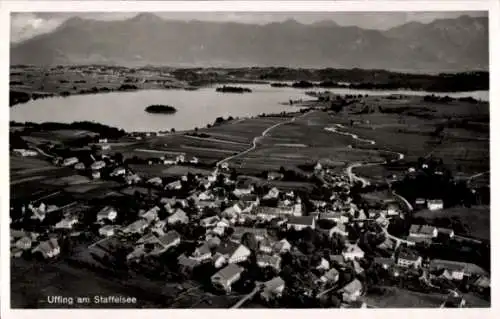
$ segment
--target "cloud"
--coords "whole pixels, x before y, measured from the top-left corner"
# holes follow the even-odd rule
[[[45,18],[41,17],[34,13],[13,13],[11,16],[11,42],[19,42],[31,38],[40,34],[46,33],[51,31],[58,27],[64,20],[64,18]]]

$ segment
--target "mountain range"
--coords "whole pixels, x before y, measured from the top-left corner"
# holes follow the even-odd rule
[[[179,21],[165,20],[151,13],[142,13],[130,19],[109,21],[84,19],[76,17],[68,19],[54,31],[11,45],[11,64],[53,65],[60,64],[82,64],[157,65],[200,67],[216,66],[222,67],[261,66],[356,68],[414,71],[427,70],[445,72],[476,70],[488,70],[489,64],[488,39],[488,18],[463,16],[455,19],[440,19],[427,24],[412,22],[383,31],[364,29],[353,26],[341,26],[330,20],[309,24],[302,24],[294,20],[258,25],[229,22]]]

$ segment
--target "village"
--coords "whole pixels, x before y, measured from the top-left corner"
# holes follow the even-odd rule
[[[367,297],[382,293],[388,287],[442,295],[439,307],[468,307],[468,294],[489,301],[490,279],[488,271],[477,265],[475,260],[468,261],[439,258],[432,247],[464,246],[482,243],[456,233],[453,229],[412,223],[412,210],[419,205],[433,211],[443,210],[443,201],[435,198],[419,198],[411,203],[392,191],[392,199],[368,205],[360,194],[363,187],[352,176],[334,171],[318,162],[308,178],[316,184],[315,192],[287,189],[255,182],[252,178],[240,174],[226,161],[220,161],[207,175],[187,173],[175,179],[159,176],[145,178],[131,169],[123,157],[95,153],[83,161],[78,155],[64,157],[53,156],[52,165],[69,168],[77,175],[87,176],[94,180],[110,180],[120,184],[122,188],[91,198],[67,199],[60,193],[11,207],[11,257],[47,263],[66,259],[79,266],[107,271],[118,276],[133,276],[138,273],[156,282],[178,283],[178,294],[186,292],[182,282],[193,282],[206,293],[238,297],[231,307],[236,308],[255,303],[263,307],[337,307],[349,308],[374,307]],[[199,166],[199,159],[181,154],[171,156],[167,154],[149,160],[148,165],[176,166],[181,165]],[[14,149],[13,156],[30,157],[49,154],[50,150]],[[406,221],[407,227],[397,236],[390,233],[396,221]],[[284,171],[272,171],[265,174],[269,182],[283,179]],[[101,151],[109,149],[107,137],[99,137],[96,144]],[[162,306],[174,307],[173,302],[166,298]]]

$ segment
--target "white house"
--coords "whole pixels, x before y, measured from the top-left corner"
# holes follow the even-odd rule
[[[290,216],[288,219],[287,224],[287,228],[290,229],[301,230],[310,227],[311,229],[315,229],[315,218],[312,216]]]
[[[114,208],[110,206],[107,206],[102,209],[102,210],[98,212],[97,216],[97,220],[98,222],[104,219],[109,219],[107,220],[113,221],[116,219],[117,215],[117,210]]]
[[[353,244],[346,247],[342,253],[343,258],[347,261],[351,260],[360,259],[364,258],[364,252],[357,244]]]
[[[439,199],[436,199],[432,200],[427,200],[427,208],[432,211],[439,210],[443,209],[443,201]]]
[[[75,157],[72,157],[64,159],[62,165],[65,166],[65,167],[74,165],[78,163],[78,159]]]
[[[219,271],[211,277],[211,281],[214,286],[227,292],[230,292],[232,284],[239,280],[244,269],[234,264],[230,264]]]
[[[105,237],[109,237],[114,235],[115,233],[115,227],[111,225],[106,225],[102,227],[101,227],[98,232],[100,233],[98,234]]]
[[[126,169],[122,167],[119,167],[115,168],[111,174],[111,176],[122,176],[126,174]]]
[[[36,248],[32,250],[32,253],[35,253],[40,252],[44,258],[52,258],[58,256],[60,253],[60,247],[56,239],[54,238],[50,238],[50,239],[39,244]]]
[[[105,167],[106,165],[104,161],[97,161],[91,164],[91,169],[94,170],[99,170]]]
[[[75,216],[72,216],[64,218],[62,220],[57,223],[56,222],[55,228],[58,229],[72,229],[75,224],[78,223],[78,218]]]

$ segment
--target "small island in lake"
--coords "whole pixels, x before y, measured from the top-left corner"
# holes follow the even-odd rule
[[[172,114],[178,111],[177,110],[177,109],[171,106],[165,105],[155,104],[148,106],[145,110],[146,112],[151,113],[168,114]]]
[[[251,93],[252,91],[251,89],[243,87],[228,86],[224,86],[222,87],[218,87],[215,92],[232,93]]]

